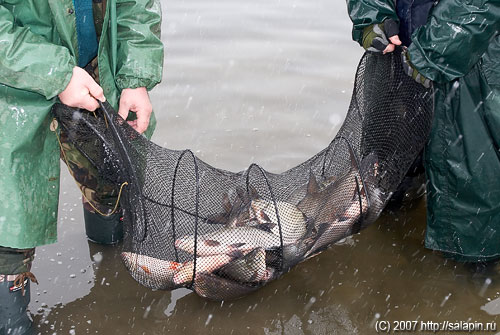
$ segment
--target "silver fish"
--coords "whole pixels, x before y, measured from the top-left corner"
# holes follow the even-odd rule
[[[385,206],[385,203],[389,200],[391,193],[385,193],[378,187],[379,167],[379,163],[377,155],[375,153],[371,153],[363,158],[361,165],[361,172],[364,184],[361,193],[362,197],[366,197],[363,199],[369,203],[363,206],[363,212],[362,221],[360,227],[361,228],[375,221],[378,217]]]
[[[358,171],[355,157],[351,151],[351,169],[344,175],[338,178],[331,178],[326,187],[321,188],[312,172],[307,187],[307,193],[297,206],[308,218],[314,220],[316,227],[320,227],[323,224],[345,221],[347,219],[343,215],[353,202],[359,201],[363,188],[362,175],[368,175],[367,171],[373,160],[377,160],[373,156],[368,156],[363,159],[360,165],[360,170]]]
[[[349,220],[332,223],[334,224],[325,223],[319,228],[318,237],[310,249],[304,254],[304,258],[308,258],[318,252],[323,250],[331,244],[338,241],[347,236],[351,229],[354,222],[355,221],[351,219],[347,219]]]
[[[234,257],[224,254],[215,255],[196,258],[196,274],[202,272],[210,273],[229,263]],[[176,285],[186,284],[191,282],[193,277],[194,269],[194,261],[190,261],[183,264],[178,270],[173,277],[173,280]]]
[[[231,300],[239,298],[252,292],[258,289],[261,285],[253,285],[238,283],[238,282],[222,278],[214,274],[208,273],[198,273],[195,279],[194,289],[197,294],[208,299],[215,300]]]
[[[223,276],[240,282],[260,282],[268,276],[266,269],[266,251],[262,248],[258,248],[241,257],[233,260],[219,269],[218,273]]]
[[[290,271],[290,268],[301,262],[305,259],[305,254],[310,250],[312,246],[316,241],[317,235],[317,231],[313,231],[306,235],[308,236],[300,240],[296,243],[284,246],[282,251],[282,264],[284,272]],[[281,256],[279,253],[278,256]]]
[[[255,216],[261,225],[267,225],[267,230],[280,237],[280,231],[278,223],[278,215],[280,220],[283,243],[285,245],[291,244],[296,242],[306,234],[306,222],[304,214],[294,205],[283,201],[277,201],[275,206],[274,202],[261,199],[252,200],[251,207]]]
[[[354,196],[349,206],[343,212],[335,222],[331,223],[321,223],[316,227],[317,231],[317,236],[316,240],[308,252],[303,256],[306,258],[311,257],[316,253],[324,249],[331,244],[336,242],[347,236],[350,233],[355,233],[354,228],[361,229],[360,220],[371,220],[367,223],[374,221],[380,212],[380,210],[370,213],[370,205],[369,196],[376,200],[382,195],[376,186],[376,178],[378,175],[378,160],[376,155],[372,153],[364,157],[361,163],[361,167],[360,172],[363,180],[358,182],[359,192],[355,192]],[[358,224],[357,228],[354,224]]]
[[[334,222],[333,224],[325,223],[318,228],[317,239],[307,253],[303,257],[307,258],[322,250],[345,237],[352,232],[353,225],[360,219],[362,213],[366,212],[368,208],[367,197],[362,197],[361,202],[354,201],[346,210],[342,216],[343,220]]]
[[[280,237],[274,234],[260,229],[249,227],[237,227],[225,228],[225,227],[217,231],[198,236],[196,252],[198,256],[207,256],[220,254],[235,255],[248,252],[259,247],[266,249],[276,248],[280,246]],[[194,235],[188,235],[176,240],[175,245],[178,249],[194,254],[195,239]]]
[[[173,278],[177,271],[183,264],[172,261],[168,261],[130,252],[122,252],[121,257],[131,276],[142,285],[154,289],[172,289],[177,286],[174,282]]]
[[[249,210],[252,199],[257,199],[259,196],[257,191],[253,186],[249,185],[248,192],[246,192],[242,189],[238,187],[233,191],[224,194],[222,201],[223,212],[213,216],[208,219],[208,223],[222,224],[231,227],[251,225],[253,218],[250,217],[251,211]],[[234,198],[235,199],[231,202],[230,198]]]

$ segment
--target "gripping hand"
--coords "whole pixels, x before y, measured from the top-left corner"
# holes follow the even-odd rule
[[[364,28],[363,32],[362,43],[365,50],[380,53],[386,53],[394,51],[396,45],[402,45],[398,35],[399,33],[399,27],[397,22],[392,19],[386,19],[383,23],[377,24],[373,24]]]

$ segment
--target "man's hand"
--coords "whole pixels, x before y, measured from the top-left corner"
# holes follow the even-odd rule
[[[58,96],[62,103],[71,107],[82,108],[91,111],[96,110],[99,106],[97,99],[103,102],[106,100],[103,93],[103,90],[85,70],[76,66],[73,69],[73,74],[69,83],[65,89]]]
[[[365,50],[384,54],[395,51],[395,45],[401,45],[402,43],[399,38],[399,28],[398,23],[391,19],[386,19],[383,23],[379,24],[373,24],[367,27],[363,31],[363,38],[362,43]]]
[[[133,89],[128,88],[122,90],[119,105],[119,109],[118,114],[124,119],[126,119],[130,111],[137,113],[137,119],[133,121],[129,121],[129,123],[137,132],[142,133],[147,129],[152,111],[152,107],[147,91],[145,87],[141,87]]]

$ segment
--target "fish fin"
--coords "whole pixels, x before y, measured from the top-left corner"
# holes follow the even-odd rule
[[[220,224],[224,225],[225,224],[228,222],[228,216],[225,214],[218,214],[207,218],[206,221],[209,224]]]
[[[315,251],[308,254],[306,252],[305,259],[305,260],[310,259],[320,254],[323,250],[315,250]]]
[[[227,255],[235,259],[240,258],[244,256],[244,254],[241,250],[237,249],[233,249],[235,250],[231,250],[228,254],[227,252]]]
[[[234,243],[228,246],[231,248],[237,249],[240,248],[246,244],[247,243],[241,242],[236,242],[238,243]]]
[[[221,244],[221,243],[215,240],[204,240],[204,244],[208,246],[213,247],[220,246]]]
[[[344,213],[338,217],[338,220],[339,222],[346,221],[350,220],[350,218],[347,213]]]
[[[267,208],[267,205],[261,205],[266,203],[262,200],[258,199],[260,200],[255,200],[251,201],[249,209],[249,211],[251,211],[254,217],[259,221],[261,221],[262,217],[261,216],[263,212],[264,209]]]
[[[246,202],[247,198],[246,192],[241,188],[239,187],[238,186],[235,190],[238,197],[242,203]]]
[[[326,187],[334,183],[339,179],[338,176],[334,175],[332,176],[331,176],[327,178],[323,181],[323,186]]]
[[[259,275],[257,271],[254,271],[254,272],[249,279],[250,282],[252,282],[256,281],[257,278],[258,280],[259,276]]]
[[[377,154],[373,152],[369,153],[369,154],[362,158],[360,165],[361,174],[365,179],[367,174],[369,174],[373,176],[374,177],[378,175],[378,170],[379,160]]]
[[[235,226],[241,226],[245,225],[246,222],[250,220],[250,214],[248,208],[242,208],[238,214],[237,212],[235,219],[236,223]]]
[[[272,229],[278,225],[272,222],[267,222],[265,223],[259,224],[256,228],[267,232],[272,233]]]
[[[242,206],[243,208],[244,203],[243,199],[242,199],[239,194],[235,199],[231,209],[230,212],[232,214],[236,213],[239,211]]]
[[[307,193],[309,194],[313,194],[318,192],[319,191],[319,187],[315,176],[313,172],[311,170],[307,187]]]
[[[315,222],[314,218],[306,218],[305,222],[306,226],[306,232],[304,236],[308,236],[312,235],[315,228]]]
[[[321,223],[321,225],[320,223],[318,227],[317,225],[317,236],[321,236],[328,228],[330,225],[330,223]]]
[[[271,220],[267,214],[263,211],[261,209],[260,213],[260,217],[264,223],[270,223],[271,221]]]
[[[184,265],[184,263],[172,262],[174,261],[170,262],[170,264],[168,268],[170,270],[177,270]]]
[[[232,208],[233,206],[230,201],[228,193],[225,193],[222,200],[222,205],[225,212],[227,214],[231,213]]]
[[[260,197],[258,193],[258,192],[254,186],[250,185],[249,186],[249,192],[250,200],[259,199]]]

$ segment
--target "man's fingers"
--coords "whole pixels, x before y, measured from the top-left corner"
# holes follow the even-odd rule
[[[389,53],[394,51],[396,45],[401,45],[402,43],[400,40],[398,35],[395,35],[389,38],[389,40],[392,43],[389,43],[383,51],[383,54]]]
[[[123,98],[122,100],[120,100],[118,113],[122,119],[123,118],[125,121],[127,118],[129,113],[130,107],[124,100]]]
[[[133,122],[128,122],[137,132],[142,133],[146,130],[149,124],[150,116],[152,112],[152,108],[147,91],[145,87],[139,87],[137,88],[127,88],[122,90],[120,101],[119,113],[121,117],[125,119],[128,115],[129,111],[137,113],[136,114],[137,119]]]
[[[95,97],[94,98],[103,102],[106,100],[103,93],[103,89],[93,80],[91,80],[88,86],[89,91],[91,96]]]
[[[394,51],[395,49],[395,45],[393,44],[388,44],[386,48],[384,49],[383,54],[389,53]]]
[[[142,134],[143,133],[145,132],[149,125],[150,113],[137,113],[137,124],[136,131]]]
[[[398,35],[393,35],[395,36],[389,37],[390,42],[395,45],[400,45],[402,44],[401,40],[400,40]]]
[[[128,124],[137,131],[137,120],[132,120],[134,121],[127,121]]]
[[[88,97],[83,98],[81,102],[79,107],[85,109],[89,111],[95,111],[98,107],[99,109],[99,105],[96,99],[89,95],[86,96]]]

